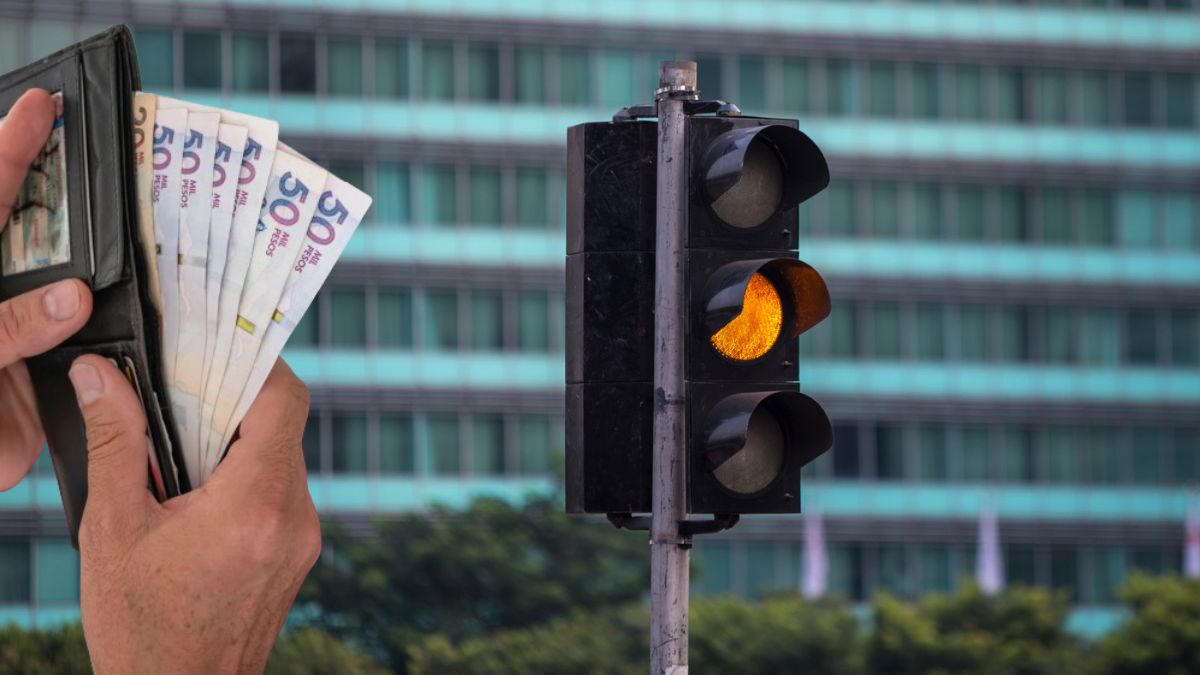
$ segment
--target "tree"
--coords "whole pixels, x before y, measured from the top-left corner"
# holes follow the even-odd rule
[[[453,643],[501,629],[532,626],[578,610],[587,611],[625,604],[642,598],[648,587],[648,549],[643,536],[617,530],[607,523],[568,516],[556,500],[540,497],[519,508],[495,499],[480,499],[463,512],[442,508],[375,524],[373,536],[358,539],[335,527],[328,528],[328,553],[313,572],[300,594],[301,614],[313,616],[310,623],[374,653],[384,663],[403,673],[409,647],[437,632]]]
[[[0,628],[0,673],[21,673],[25,675],[63,675],[88,674],[92,672],[89,654],[84,640],[82,628],[78,623],[53,629],[28,631],[12,625]]]
[[[1127,621],[1101,641],[1094,667],[1095,672],[1107,675],[1140,675],[1148,672],[1163,675],[1180,675],[1200,673],[1200,580],[1185,580],[1175,576],[1151,577],[1138,574],[1129,579],[1120,596],[1130,606],[1132,613]]]
[[[373,660],[369,655],[356,651],[332,636],[311,628],[284,633],[274,647],[265,671],[267,675],[385,675],[389,672]]]
[[[1078,672],[1082,665],[1078,641],[1065,629],[1069,605],[1065,596],[1038,589],[1016,588],[994,597],[984,596],[975,585],[967,585],[955,595],[931,595],[916,604],[906,604],[885,593],[877,596],[874,605],[874,630],[868,641],[868,671],[874,673],[960,673],[1008,675],[1055,675]]]

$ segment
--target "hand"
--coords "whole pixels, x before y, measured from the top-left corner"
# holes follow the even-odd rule
[[[261,672],[300,586],[320,553],[320,526],[307,486],[301,440],[308,409],[308,391],[280,359],[241,424],[240,434],[209,481],[197,490],[159,504],[147,489],[148,442],[145,417],[135,393],[119,370],[104,358],[90,355],[77,358],[69,373],[87,427],[89,495],[79,533],[82,566],[81,605],[84,632],[96,673],[206,673]]]
[[[72,278],[21,295],[0,304],[0,412],[0,490],[8,490],[22,479],[45,443],[45,435],[37,410],[29,374],[23,359],[45,352],[74,334],[86,323],[92,309],[92,299],[87,285]],[[55,105],[47,91],[33,88],[20,98],[0,125],[0,231],[6,226],[30,165],[47,141],[55,116]]]

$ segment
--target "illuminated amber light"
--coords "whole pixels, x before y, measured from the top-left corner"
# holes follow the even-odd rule
[[[782,324],[782,302],[775,286],[760,273],[754,273],[747,285],[741,313],[711,337],[711,344],[722,355],[733,360],[748,361],[759,358],[771,349],[780,335]]]

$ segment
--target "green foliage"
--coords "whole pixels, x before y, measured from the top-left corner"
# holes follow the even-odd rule
[[[868,671],[874,673],[968,673],[984,675],[1030,675],[1076,673],[1082,668],[1078,641],[1064,627],[1070,605],[1064,596],[1036,589],[1016,588],[995,597],[985,596],[972,584],[952,596],[928,596],[917,604],[906,604],[886,594],[877,595],[874,605],[874,629],[868,640]]]
[[[861,672],[861,654],[862,640],[857,620],[844,605],[832,602],[810,603],[797,596],[776,596],[757,603],[731,598],[696,601],[691,606],[689,656],[699,672],[721,673],[725,675],[771,675],[806,672],[828,675],[849,675]]]
[[[648,587],[648,550],[644,538],[617,530],[600,521],[584,521],[564,513],[561,504],[551,499],[538,499],[518,509],[500,500],[482,499],[464,511],[441,509],[376,524],[374,536],[355,538],[333,528],[328,531],[330,555],[312,572],[299,598],[316,616],[313,623],[330,633],[364,645],[388,665],[403,673],[409,647],[438,632],[454,643],[497,630],[527,627],[578,611],[590,611],[640,600]]]
[[[1200,580],[1185,580],[1174,576],[1154,577],[1135,575],[1122,590],[1121,598],[1130,605],[1133,613],[1127,622],[1104,638],[1100,644],[1095,665],[1095,672],[1107,675],[1141,675],[1147,673],[1162,675],[1182,675],[1200,673]]]
[[[268,675],[384,675],[389,672],[373,660],[370,656],[357,651],[331,636],[315,629],[309,628],[285,633],[276,644],[264,672]]]
[[[11,625],[0,629],[0,673],[21,673],[25,675],[63,675],[88,674],[92,672],[90,661],[81,626],[76,624],[53,629],[29,631]]]

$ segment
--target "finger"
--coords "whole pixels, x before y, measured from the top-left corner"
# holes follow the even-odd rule
[[[88,453],[88,500],[84,518],[97,517],[106,524],[131,522],[153,502],[147,487],[148,465],[148,441],[146,433],[146,419],[137,395],[124,375],[105,358],[95,355],[85,355],[75,360],[69,373],[86,426]]]
[[[24,362],[19,362],[0,370],[0,410],[5,412],[0,418],[0,491],[7,491],[23,479],[35,461],[45,442],[42,427],[30,376]]]
[[[67,279],[25,293],[0,304],[0,368],[6,367],[24,358],[40,354],[59,344],[79,330],[86,323],[92,308],[91,292],[81,280]]]
[[[309,394],[307,388],[292,372],[283,360],[279,359],[266,379],[260,392],[241,423],[238,439],[232,443],[225,459],[213,477],[221,473],[232,476],[221,480],[261,481],[266,477],[273,483],[304,479],[304,464],[301,441],[309,407]]]
[[[21,96],[0,125],[0,230],[6,224],[22,184],[31,164],[46,143],[56,116],[56,105],[49,93],[41,89],[31,89]]]

